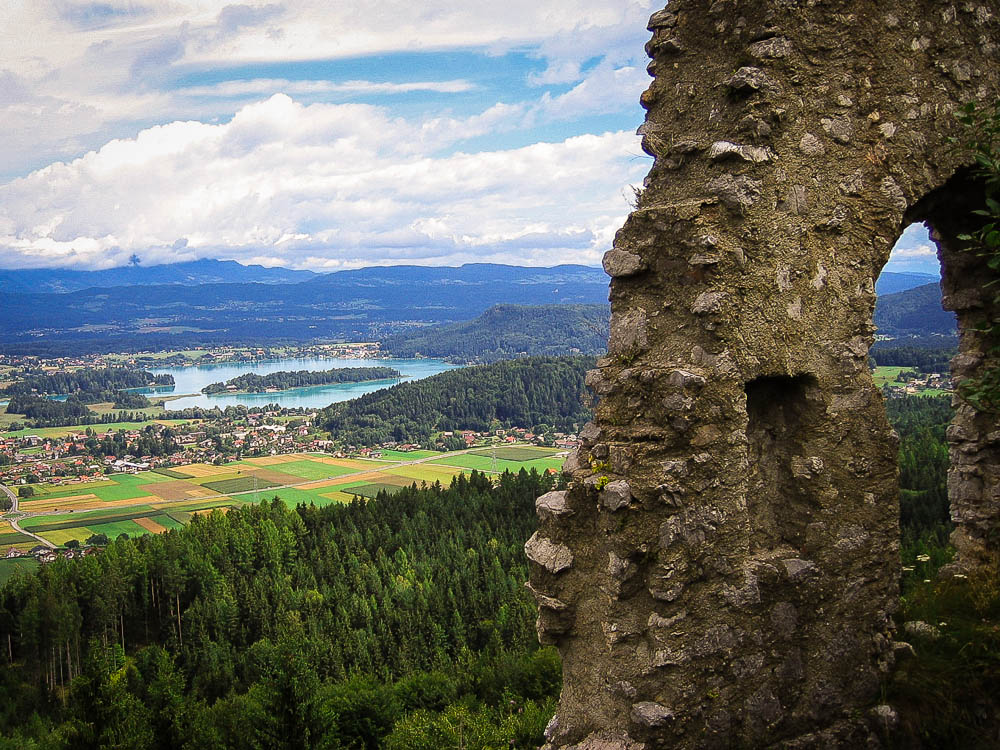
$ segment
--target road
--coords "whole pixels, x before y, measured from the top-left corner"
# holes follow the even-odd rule
[[[51,549],[56,549],[55,544],[43,538],[20,527],[18,521],[29,515],[18,510],[18,497],[16,493],[5,485],[0,484],[0,489],[9,497],[12,502],[12,507],[7,517],[12,529],[20,533],[36,540],[41,544]]]

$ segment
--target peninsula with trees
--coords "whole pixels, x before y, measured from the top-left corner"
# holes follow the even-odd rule
[[[202,388],[202,392],[208,395],[215,395],[225,393],[260,393],[286,390],[303,387],[344,383],[354,383],[402,378],[402,374],[398,370],[388,367],[362,367],[360,368],[337,368],[320,371],[280,371],[264,375],[253,373],[247,373],[224,382],[213,383]]]

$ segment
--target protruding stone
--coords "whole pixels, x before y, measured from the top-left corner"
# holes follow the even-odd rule
[[[818,572],[815,562],[796,558],[781,560],[790,579],[797,580],[806,577]]]
[[[633,704],[631,714],[632,721],[645,727],[655,728],[663,726],[674,720],[674,713],[668,708],[658,703],[649,701],[645,701]]]
[[[716,141],[710,147],[708,153],[709,158],[715,161],[719,161],[732,158],[736,158],[753,163],[761,163],[769,161],[775,158],[774,152],[769,148],[750,145],[740,145],[725,141]]]
[[[635,309],[622,314],[612,314],[608,347],[609,353],[616,355],[634,354],[648,346],[647,331],[647,314],[641,310]]]
[[[529,559],[544,568],[549,572],[554,574],[564,571],[573,565],[573,555],[569,548],[561,544],[556,544],[544,537],[538,531],[525,544],[525,553]]]
[[[697,297],[691,309],[691,312],[698,315],[702,315],[719,312],[722,309],[722,305],[728,295],[724,292],[714,291],[708,291],[701,294]]]
[[[602,506],[611,511],[616,511],[628,507],[631,501],[632,497],[629,483],[625,480],[610,481],[599,494],[599,500]]]
[[[752,43],[748,49],[749,54],[753,57],[764,60],[785,58],[791,53],[793,48],[791,43],[786,37],[772,37]]]
[[[854,135],[854,128],[850,118],[845,116],[821,118],[820,122],[824,130],[828,134],[837,142],[845,145],[850,143]]]
[[[716,195],[723,204],[733,212],[744,213],[760,199],[763,185],[761,181],[743,175],[737,176],[730,174],[724,174],[709,181],[706,186],[709,193]]]
[[[543,520],[569,515],[574,511],[569,507],[567,499],[568,493],[565,491],[551,491],[537,498],[535,502],[536,512],[539,518]]]
[[[764,71],[755,67],[740,67],[731,77],[725,81],[725,85],[734,93],[746,96],[766,88],[774,88],[774,84]]]
[[[822,156],[826,150],[821,141],[814,135],[810,133],[805,133],[800,140],[799,145],[799,149],[805,154],[809,156]]]
[[[641,257],[633,253],[620,249],[612,249],[606,253],[603,259],[603,268],[608,275],[615,278],[630,276],[639,273],[645,269],[645,265]]]

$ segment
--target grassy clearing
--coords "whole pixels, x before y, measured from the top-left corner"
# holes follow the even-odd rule
[[[0,559],[0,586],[4,585],[8,581],[20,572],[27,574],[32,573],[40,567],[40,563],[33,558],[14,558],[12,559]]]

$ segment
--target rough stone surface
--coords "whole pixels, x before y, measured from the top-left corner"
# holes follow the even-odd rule
[[[955,377],[973,376],[982,365],[983,342],[973,327],[989,310],[980,289],[993,275],[974,254],[958,251],[955,237],[970,230],[969,209],[982,191],[946,140],[959,131],[951,112],[968,100],[990,101],[999,94],[1000,0],[944,5],[935,0],[809,0],[673,0],[650,20],[651,84],[640,100],[649,112],[640,132],[653,164],[635,209],[619,232],[607,262],[611,280],[612,327],[608,354],[586,380],[601,400],[573,463],[565,503],[574,513],[543,512],[540,531],[528,544],[541,639],[561,650],[564,680],[557,716],[546,733],[547,750],[646,748],[872,748],[893,718],[878,704],[879,684],[895,653],[889,617],[898,607],[898,517],[895,448],[881,398],[867,370],[875,281],[902,229],[916,221],[930,222],[943,264],[945,303],[959,315],[962,349],[952,366]],[[1000,524],[1000,436],[996,420],[960,404],[950,440],[952,461],[949,485],[959,566],[976,566]]]

